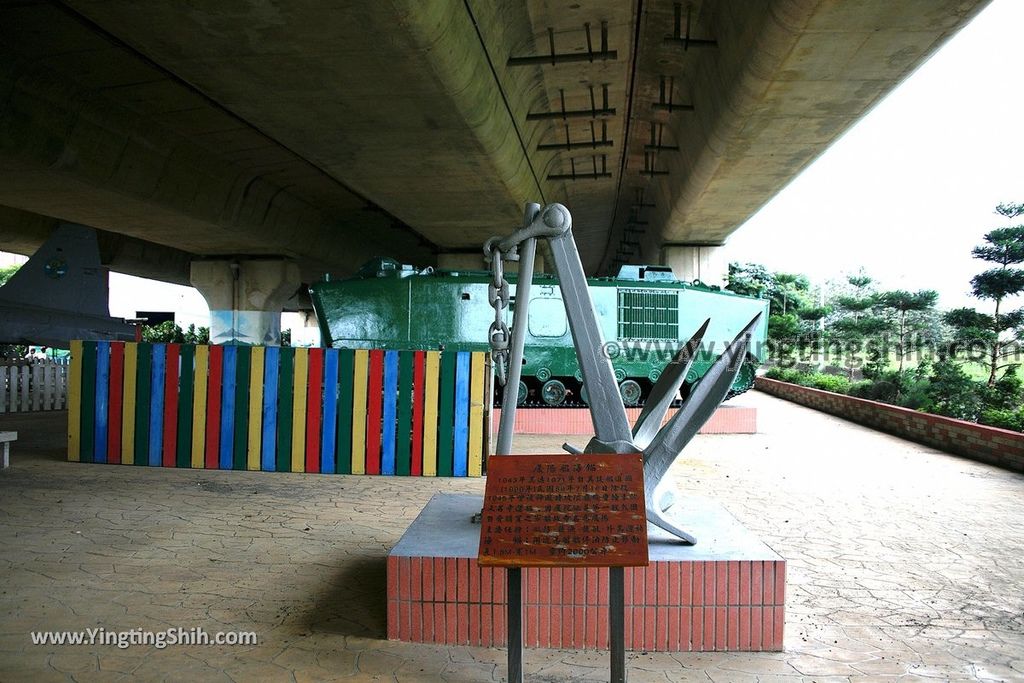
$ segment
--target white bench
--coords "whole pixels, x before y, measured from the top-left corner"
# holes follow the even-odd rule
[[[10,443],[17,440],[17,432],[9,431],[2,431],[0,434],[0,447],[2,447],[2,461],[0,461],[0,469],[5,469],[9,467],[9,455]]]

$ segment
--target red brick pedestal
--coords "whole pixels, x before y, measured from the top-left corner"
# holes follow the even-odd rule
[[[785,580],[785,561],[743,527],[716,502],[701,498],[683,498],[676,506],[682,526],[698,537],[697,546],[681,546],[660,530],[650,527],[650,566],[643,568],[626,568],[626,647],[636,651],[738,651],[781,650],[783,639]],[[480,527],[469,520],[483,505],[480,496],[437,493],[388,557],[388,638],[402,641],[501,647],[506,644],[505,570],[477,566],[476,558]],[[588,649],[608,649],[608,569],[578,568],[524,568],[525,644],[529,647]]]

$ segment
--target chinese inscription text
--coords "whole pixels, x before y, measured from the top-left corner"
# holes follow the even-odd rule
[[[647,564],[647,527],[643,488],[642,456],[638,454],[585,454],[581,455],[525,455],[495,456],[489,459],[486,490],[482,519],[479,563],[492,566],[642,566]]]

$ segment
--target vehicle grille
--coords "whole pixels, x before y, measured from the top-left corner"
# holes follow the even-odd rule
[[[619,288],[618,293],[618,335],[619,339],[644,340],[676,340],[678,336],[678,293],[674,291],[654,291],[646,289],[633,289]]]

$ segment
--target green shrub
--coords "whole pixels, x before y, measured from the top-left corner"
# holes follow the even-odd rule
[[[868,394],[870,393],[873,383],[871,380],[860,380],[862,381],[852,382],[847,393],[852,396],[860,398],[868,398]]]
[[[802,372],[794,368],[773,367],[764,375],[771,379],[927,412],[1017,431],[1024,431],[1024,384],[1018,376],[1016,366],[1009,368],[993,387],[989,388],[983,383],[975,381],[956,363],[946,360],[899,372],[894,370],[878,372],[874,379],[851,383],[845,376],[814,372]]]
[[[950,360],[935,362],[927,393],[931,404],[929,411],[936,414],[972,421],[977,421],[982,408],[981,385],[973,380],[959,365]]]
[[[803,372],[793,368],[774,367],[765,373],[765,377],[776,380],[837,393],[847,393],[850,387],[850,381],[845,376],[828,374],[819,372]]]
[[[982,401],[986,409],[1000,410],[1013,412],[1020,408],[1024,398],[1024,384],[1017,373],[1018,365],[1010,365],[992,387],[981,385],[980,389]]]
[[[980,424],[1016,431],[1024,431],[1024,408],[1020,408],[1016,410],[1008,409],[999,409],[989,408],[983,410],[978,420]]]
[[[900,386],[894,382],[886,379],[880,379],[876,380],[867,380],[855,383],[850,389],[850,394],[859,398],[888,403],[895,403],[900,387]]]
[[[28,346],[24,345],[4,344],[0,344],[0,359],[7,360],[19,360],[25,358],[28,352]]]
[[[926,378],[912,380],[904,388],[899,399],[898,404],[903,407],[926,412],[931,412],[932,400],[930,393],[930,381]]]
[[[847,393],[850,387],[850,383],[847,377],[816,372],[807,374],[797,383],[806,386],[827,391],[838,393]]]
[[[181,327],[171,321],[166,321],[155,326],[143,325],[142,330],[142,337],[144,342],[153,343],[172,343],[209,344],[209,329],[205,327],[196,328],[195,324],[190,324],[187,330],[183,331]]]
[[[806,374],[794,368],[773,367],[764,374],[766,378],[792,383],[800,383],[800,381]]]

